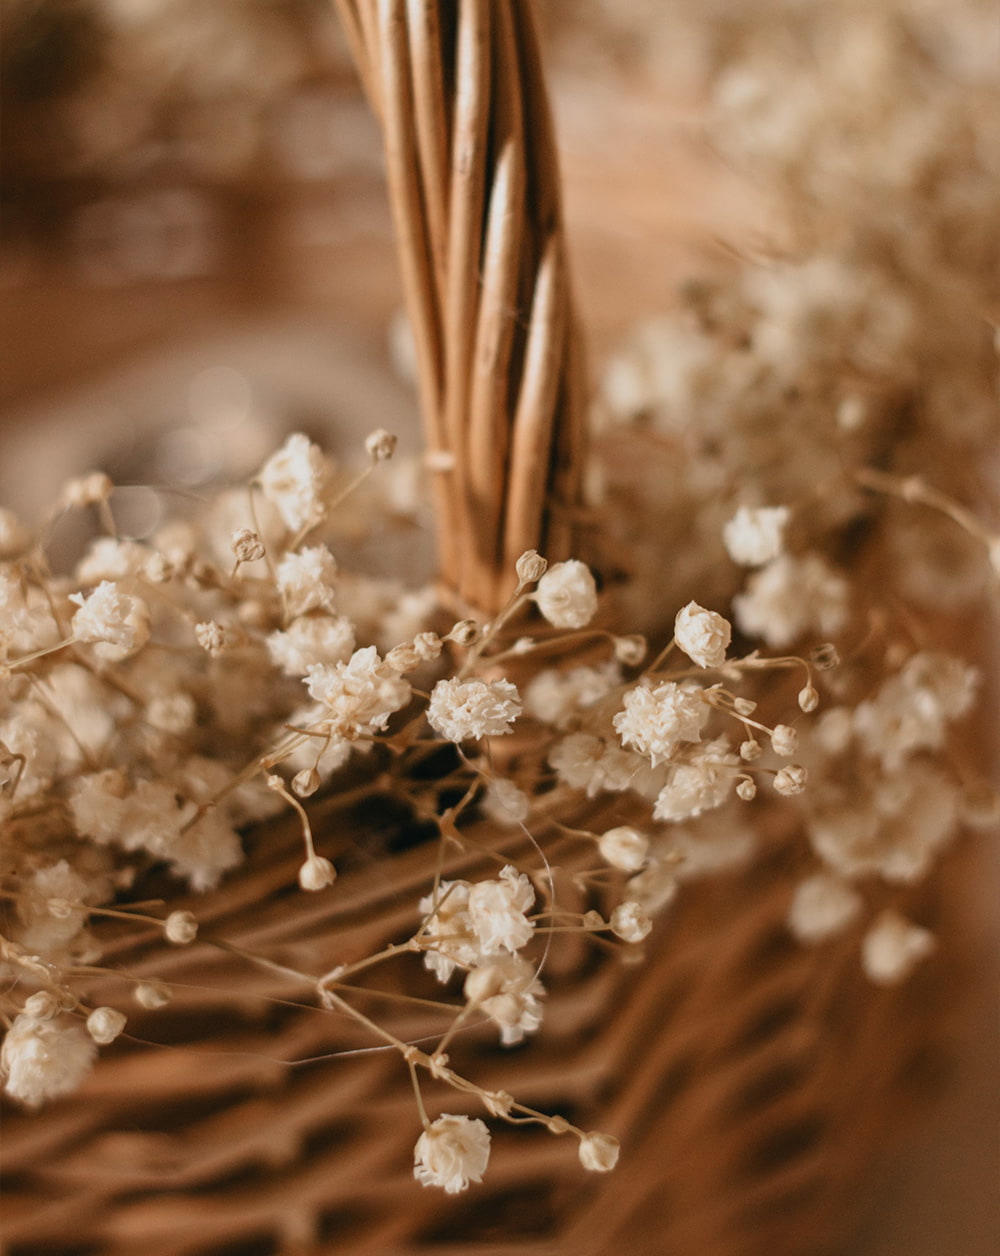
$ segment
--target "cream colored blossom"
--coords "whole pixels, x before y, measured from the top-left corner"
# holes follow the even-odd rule
[[[614,717],[614,726],[625,746],[630,746],[650,759],[654,766],[667,760],[682,742],[698,742],[709,715],[709,708],[703,699],[700,687],[666,682],[653,689],[642,683],[624,694],[624,709]]]
[[[674,626],[674,638],[677,645],[698,666],[704,668],[718,668],[724,663],[726,652],[731,640],[731,626],[721,615],[705,609],[692,600],[676,614]]]
[[[790,512],[786,506],[752,508],[742,505],[723,528],[723,538],[726,548],[734,562],[751,567],[759,567],[778,557],[783,551],[784,532]]]
[[[607,1172],[614,1169],[619,1159],[620,1147],[619,1140],[610,1135],[598,1132],[592,1132],[583,1136],[579,1145],[579,1159],[584,1169],[594,1172]]]
[[[598,603],[596,585],[592,574],[586,565],[576,560],[569,560],[550,567],[540,578],[533,599],[544,618],[556,628],[579,629],[585,627],[594,616]]]
[[[40,1020],[22,1013],[15,1018],[5,1036],[0,1053],[0,1073],[4,1078],[4,1088],[11,1097],[31,1108],[71,1093],[79,1087],[93,1066],[96,1050],[95,1041],[80,1026],[61,1020]]]
[[[456,677],[438,681],[433,690],[427,712],[428,721],[433,729],[447,740],[457,743],[510,733],[512,724],[521,711],[520,698],[516,686],[503,679],[486,682],[479,680],[464,681]]]
[[[71,598],[79,607],[71,620],[71,631],[75,640],[84,643],[93,643],[97,654],[110,661],[119,661],[135,653],[145,645],[150,635],[150,616],[148,608],[142,599],[123,592],[115,581],[102,581],[89,595],[75,594]]]
[[[275,507],[289,531],[299,533],[318,524],[325,517],[327,497],[332,468],[320,449],[300,432],[289,436],[284,445],[265,464],[258,476],[258,482],[265,498]]]
[[[469,892],[468,909],[470,923],[484,954],[491,955],[503,950],[515,953],[532,938],[535,925],[525,915],[533,907],[535,895],[527,876],[509,865],[501,870],[498,878],[473,884]]]
[[[898,984],[907,978],[915,967],[936,949],[935,937],[929,931],[911,923],[894,911],[887,911],[882,913],[865,937],[862,944],[862,960],[865,973],[875,984],[888,986]]]
[[[818,873],[797,884],[789,909],[788,922],[790,929],[801,942],[814,943],[838,934],[857,918],[862,906],[859,894],[844,881],[825,873]]]
[[[455,1194],[465,1190],[471,1182],[480,1182],[488,1164],[490,1149],[490,1134],[484,1122],[464,1115],[444,1114],[426,1128],[418,1140],[414,1152],[414,1176],[421,1185],[441,1187],[447,1194]]]

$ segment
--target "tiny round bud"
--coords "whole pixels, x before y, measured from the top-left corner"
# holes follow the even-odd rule
[[[645,658],[648,650],[648,644],[645,637],[638,634],[614,638],[613,647],[616,660],[626,666],[639,666]]]
[[[124,1014],[113,1008],[105,1006],[101,1006],[92,1011],[87,1018],[86,1027],[93,1041],[99,1045],[107,1045],[114,1041],[122,1032],[126,1023],[126,1018]]]
[[[487,999],[495,997],[503,991],[506,974],[502,966],[495,964],[488,964],[471,970],[465,980],[463,989],[466,999],[471,1003],[481,1003]]]
[[[652,928],[652,924],[644,908],[636,901],[626,901],[614,909],[609,920],[609,926],[612,932],[624,941],[631,943],[637,943],[646,937]]]
[[[586,912],[583,917],[582,922],[584,928],[590,930],[602,930],[608,927],[601,913],[595,909],[591,909]]]
[[[742,778],[736,786],[736,794],[741,800],[749,802],[755,798],[757,793],[757,787],[754,781],[749,778]]]
[[[155,1010],[165,1006],[172,1000],[172,992],[170,987],[161,981],[152,980],[141,982],[137,985],[134,994],[136,1002],[142,1007],[148,1010]]]
[[[393,434],[384,429],[377,429],[366,437],[365,446],[367,452],[374,462],[386,461],[393,456],[399,439]]]
[[[741,757],[744,761],[751,762],[760,757],[762,750],[760,743],[751,738],[742,742],[739,748],[739,752]]]
[[[803,712],[810,713],[816,709],[819,703],[819,695],[817,690],[810,684],[807,685],[801,689],[798,695],[798,706]]]
[[[170,913],[164,923],[164,933],[167,940],[176,945],[187,945],[194,941],[197,936],[198,928],[197,920],[190,911],[179,910]]]
[[[566,1118],[558,1114],[548,1117],[547,1126],[548,1131],[553,1134],[559,1136],[563,1135],[569,1131],[570,1125]]]
[[[321,778],[317,769],[314,767],[301,770],[292,777],[291,784],[291,789],[300,798],[310,797],[317,791],[321,783]]]
[[[579,1156],[581,1164],[586,1170],[594,1172],[607,1172],[614,1169],[618,1161],[620,1150],[619,1141],[613,1136],[598,1132],[587,1133],[581,1140],[579,1147]]]
[[[783,724],[779,724],[774,727],[771,736],[771,745],[774,753],[782,757],[789,757],[795,753],[798,747],[798,736],[796,731],[793,727]]]
[[[231,541],[232,550],[239,563],[245,563],[255,561],[264,557],[265,548],[259,534],[254,530],[247,528],[242,528],[233,533]]]
[[[647,836],[631,826],[620,826],[607,831],[599,838],[598,845],[602,857],[610,866],[629,872],[638,871],[643,865],[647,857],[649,844]]]
[[[524,552],[518,559],[515,566],[516,573],[520,584],[524,585],[534,583],[544,575],[548,567],[548,563],[546,559],[538,554],[536,550],[532,549]]]
[[[738,697],[733,700],[733,709],[738,716],[749,716],[753,714],[757,707],[757,703],[749,699]]]
[[[331,861],[321,856],[310,855],[299,869],[298,878],[300,887],[306,891],[314,892],[324,889],[333,883],[336,877],[336,871]]]
[[[231,634],[224,625],[210,620],[196,624],[195,629],[195,635],[198,645],[213,657],[218,657],[232,646]]]
[[[463,647],[470,647],[480,640],[482,633],[482,628],[476,621],[469,619],[458,621],[444,639]]]
[[[23,1013],[37,1020],[50,1020],[57,1016],[63,1010],[60,998],[55,993],[48,991],[38,991],[27,998],[24,1004]]]
[[[807,772],[804,766],[793,764],[779,770],[774,777],[774,788],[776,792],[784,796],[792,796],[800,794],[804,791],[807,778]]]

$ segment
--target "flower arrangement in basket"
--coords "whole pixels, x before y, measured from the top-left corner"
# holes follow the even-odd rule
[[[919,201],[921,231],[895,236],[891,208],[824,250],[804,219],[800,253],[691,290],[679,314],[639,330],[609,367],[597,404],[601,425],[588,450],[582,358],[565,259],[555,152],[528,3],[381,4],[344,0],[340,10],[383,134],[426,433],[424,465],[437,523],[439,583],[411,590],[348,564],[360,529],[391,548],[380,485],[410,474],[374,415],[361,469],[338,466],[304,433],[292,434],[249,481],[189,507],[144,540],[118,534],[114,484],[100,471],[72,480],[40,522],[0,514],[0,782],[4,1092],[25,1114],[6,1117],[11,1252],[70,1250],[70,1229],[88,1251],[286,1251],[431,1251],[461,1232],[469,1250],[601,1250],[627,1232],[638,1250],[778,1251],[775,1226],[821,1230],[862,1159],[850,1090],[878,1107],[931,1032],[927,1020],[961,950],[939,870],[964,827],[996,824],[996,801],[956,731],[974,712],[982,677],[956,645],[997,572],[1000,536],[973,508],[998,415],[985,234],[952,247],[945,175]],[[96,536],[69,570],[53,568],[49,539],[64,514],[96,521]],[[948,145],[930,140],[894,178],[895,207],[911,205]],[[731,78],[723,103],[765,109],[748,76]]]

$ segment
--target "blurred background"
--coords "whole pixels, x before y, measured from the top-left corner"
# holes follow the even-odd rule
[[[359,91],[330,0],[1,0],[0,311],[4,363],[0,381],[0,496],[30,518],[71,474],[99,465],[122,484],[165,483],[187,492],[252,471],[288,430],[304,430],[336,448],[377,425],[400,431],[411,448],[419,444],[398,316],[400,300],[376,126]],[[595,364],[638,319],[670,306],[683,282],[731,267],[741,252],[778,247],[788,227],[770,188],[725,161],[704,127],[712,70],[755,6],[710,0],[678,25],[674,5],[639,0],[549,0],[540,4],[563,154],[567,209],[579,299]],[[996,962],[985,973],[960,1064],[930,1117],[887,1153],[863,1202],[864,1233],[844,1256],[986,1256],[1000,1239]],[[913,0],[930,38],[955,39],[958,55],[1000,68],[1000,10],[979,4],[984,24],[962,42],[948,31],[948,6]],[[136,492],[123,522],[137,536],[156,528],[157,497]],[[800,23],[809,3],[785,1]]]

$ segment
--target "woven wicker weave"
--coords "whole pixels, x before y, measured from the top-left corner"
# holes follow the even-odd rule
[[[571,935],[547,956],[548,1009],[543,1033],[527,1050],[503,1051],[473,1031],[453,1048],[482,1083],[621,1137],[625,1150],[617,1173],[586,1180],[562,1139],[498,1130],[487,1182],[458,1202],[420,1188],[412,1179],[413,1092],[395,1051],[375,1048],[357,1025],[323,1013],[283,974],[239,961],[213,939],[316,973],[405,937],[427,878],[426,852],[391,811],[351,803],[347,779],[314,816],[340,872],[336,895],[304,896],[294,890],[302,838],[290,823],[250,834],[248,864],[216,893],[193,902],[204,940],[183,951],[108,935],[107,964],[172,983],[179,995],[168,1008],[129,1019],[130,1040],[107,1050],[86,1087],[42,1116],[4,1114],[4,1235],[8,1256],[49,1253],[241,1254],[317,1252],[599,1256],[625,1243],[629,1252],[741,1256],[818,1251],[842,1226],[845,1201],[864,1170],[865,1151],[935,1060],[927,1008],[940,1009],[962,963],[957,945],[898,991],[869,990],[858,975],[856,931],[816,951],[798,948],[782,924],[798,869],[793,833],[771,832],[752,867],[689,890],[635,968]],[[340,2],[364,79],[385,131],[391,193],[416,344],[429,448],[441,456],[436,495],[441,578],[458,601],[490,612],[503,596],[502,575],[525,548],[565,554],[580,498],[582,370],[562,243],[555,155],[527,0]],[[948,937],[947,877],[915,897],[913,912]],[[415,1042],[442,1028],[416,1005],[390,1022],[398,1036]],[[456,856],[448,874],[476,872],[476,857]],[[607,808],[607,822],[622,822],[619,802]],[[487,846],[500,840],[486,827],[477,836]],[[568,863],[561,897],[573,897]]]

